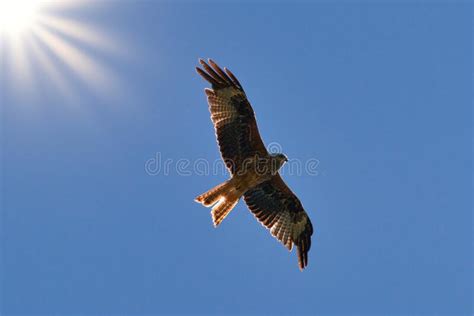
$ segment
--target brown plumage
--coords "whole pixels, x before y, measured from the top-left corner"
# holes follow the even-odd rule
[[[289,188],[278,173],[279,169],[287,159],[283,154],[271,155],[267,151],[259,133],[254,112],[240,83],[230,70],[226,69],[222,70],[214,61],[208,60],[209,64],[200,58],[199,62],[203,68],[196,67],[197,72],[212,85],[212,89],[205,89],[218,144],[223,159],[232,177],[222,184],[197,197],[196,201],[207,207],[213,206],[211,214],[213,218],[214,225],[218,226],[234,207],[242,196],[250,210],[261,223],[270,230],[271,234],[290,250],[295,245],[297,249],[298,262],[300,269],[304,269],[308,263],[308,252],[310,248],[313,229],[311,222],[298,198]]]

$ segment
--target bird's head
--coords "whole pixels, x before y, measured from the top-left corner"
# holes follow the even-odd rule
[[[288,160],[287,156],[281,153],[277,153],[275,154],[271,154],[271,156],[274,162],[275,162],[274,164],[276,168],[275,167],[275,171],[277,171],[282,167],[284,163],[288,161]]]

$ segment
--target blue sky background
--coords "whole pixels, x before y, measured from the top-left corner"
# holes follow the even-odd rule
[[[27,314],[287,314],[472,314],[472,70],[472,5],[411,2],[380,4],[368,2],[328,4],[173,3],[149,2],[120,2],[80,7],[62,15],[99,26],[120,39],[122,52],[132,57],[124,59],[93,55],[113,70],[122,85],[119,94],[100,98],[64,69],[65,79],[72,83],[77,97],[66,102],[49,78],[37,70],[38,90],[26,97],[17,94],[6,70],[0,74],[2,120],[1,311],[2,315]],[[223,181],[227,176],[180,176],[174,171],[152,176],[145,172],[145,163],[159,152],[164,159],[217,160],[219,156],[203,90],[208,85],[194,72],[198,57],[211,57],[234,72],[244,86],[256,112],[262,136],[267,143],[278,142],[290,159],[319,159],[318,175],[285,176],[285,180],[301,199],[316,229],[306,271],[299,272],[295,253],[288,253],[252,216],[242,201],[217,230],[212,225],[209,210],[192,201],[196,195]],[[94,48],[83,46],[85,53],[95,54]]]

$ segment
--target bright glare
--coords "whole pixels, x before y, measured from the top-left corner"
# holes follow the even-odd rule
[[[47,87],[53,86],[65,100],[78,100],[75,87],[80,86],[86,88],[98,96],[111,97],[118,95],[118,78],[111,69],[101,62],[95,56],[101,56],[108,59],[119,54],[124,51],[123,46],[112,39],[110,35],[101,31],[98,27],[91,24],[75,20],[69,16],[63,14],[87,4],[92,5],[92,0],[0,0],[0,58],[3,67],[0,72],[1,78],[8,78],[9,89],[19,97],[28,100]],[[76,85],[76,79],[82,81],[83,85]]]
[[[34,23],[39,10],[40,4],[40,0],[0,0],[0,33],[11,35],[17,35],[23,32],[31,27]]]

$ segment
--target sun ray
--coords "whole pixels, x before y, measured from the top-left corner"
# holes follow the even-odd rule
[[[97,62],[90,56],[82,52],[81,50],[70,44],[46,28],[38,25],[34,30],[35,34],[48,46],[49,46],[51,51],[76,74],[84,81],[84,83],[96,92],[102,94],[102,93],[109,94],[113,92],[115,84],[112,78],[114,77],[107,68],[98,62]]]
[[[121,51],[120,46],[116,41],[111,39],[110,36],[101,32],[99,28],[86,25],[80,22],[70,20],[63,18],[50,15],[42,15],[38,17],[38,23],[50,29],[58,32],[69,38],[78,40],[96,49],[105,51],[105,52],[116,55]]]
[[[20,92],[23,98],[33,93],[34,91],[34,78],[31,61],[30,59],[29,44],[26,38],[12,38],[9,43],[9,46],[5,45],[5,57],[9,62],[6,63],[6,72],[10,79],[14,84],[10,85],[14,88],[14,92]]]
[[[45,51],[43,47],[40,46],[40,40],[36,37],[34,37],[31,42],[31,46],[32,54],[37,62],[36,64],[40,67],[44,76],[51,80],[61,94],[66,100],[70,101],[74,100],[75,94],[72,88],[67,80],[65,80],[65,76],[60,71],[58,65],[54,63]]]

